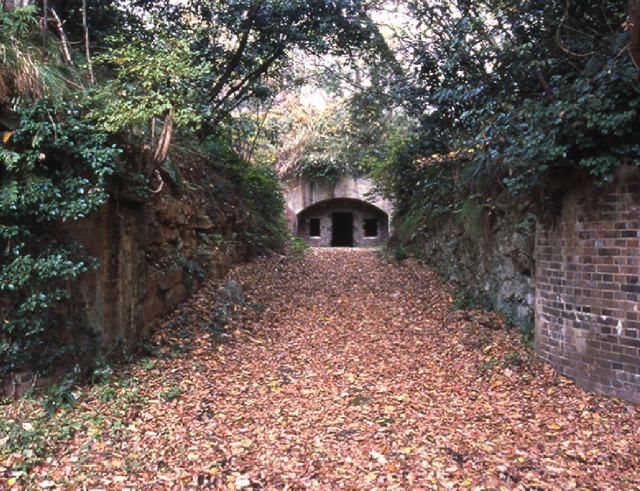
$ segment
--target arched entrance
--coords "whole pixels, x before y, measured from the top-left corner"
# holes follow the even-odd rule
[[[297,225],[296,229],[297,235],[311,245],[321,247],[358,247],[377,246],[382,244],[387,240],[389,231],[389,216],[385,211],[363,200],[348,198],[335,198],[323,200],[307,207],[298,213],[296,221]]]

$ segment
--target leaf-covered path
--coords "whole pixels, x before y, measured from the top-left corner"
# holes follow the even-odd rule
[[[538,489],[555,488],[628,489],[640,487],[640,418],[632,405],[583,392],[536,360],[515,330],[501,329],[498,317],[486,313],[452,311],[448,291],[428,269],[410,261],[396,267],[373,251],[325,249],[308,252],[304,257],[271,257],[240,267],[232,274],[243,286],[248,298],[224,334],[210,328],[216,288],[212,285],[181,310],[155,337],[155,353],[107,384],[85,389],[75,410],[56,417],[68,425],[77,424],[72,435],[53,436],[47,456],[27,478],[36,485],[97,488],[273,488],[294,487],[403,488]],[[9,477],[11,461],[4,462],[5,476]]]

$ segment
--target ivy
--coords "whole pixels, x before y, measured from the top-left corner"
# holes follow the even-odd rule
[[[0,292],[0,376],[27,364],[41,369],[48,364],[44,351],[56,357],[55,345],[63,340],[62,332],[65,328],[61,315],[61,303],[70,297],[69,282],[95,266],[95,261],[85,256],[78,245],[68,243],[65,237],[65,223],[85,218],[107,201],[106,178],[115,171],[119,150],[108,142],[107,135],[99,131],[83,117],[80,101],[44,98],[32,105],[18,110],[19,125],[6,145],[0,148]]]
[[[488,0],[476,2],[436,0],[432,2],[407,2],[407,13],[416,29],[397,35],[404,50],[399,61],[404,67],[403,79],[396,78],[387,90],[413,123],[413,131],[407,134],[398,151],[376,171],[381,189],[396,202],[399,225],[406,221],[412,231],[426,225],[435,226],[440,218],[454,218],[463,214],[470,195],[485,209],[509,209],[515,201],[540,214],[555,208],[554,199],[575,182],[578,174],[600,185],[613,181],[618,165],[640,165],[640,73],[628,54],[627,2],[613,0],[576,2],[527,0],[517,3]]]

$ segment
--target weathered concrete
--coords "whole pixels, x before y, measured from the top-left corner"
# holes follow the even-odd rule
[[[285,182],[284,191],[286,206],[286,215],[293,233],[303,238],[312,246],[330,246],[332,241],[332,213],[337,212],[348,212],[353,214],[353,240],[355,246],[377,246],[385,242],[389,235],[390,223],[393,208],[390,202],[374,194],[371,180],[367,178],[357,178],[349,176],[343,176],[335,180],[318,180],[310,181],[301,177],[294,177]],[[365,237],[364,224],[365,219],[376,219],[378,224],[378,234],[374,237]],[[319,219],[321,223],[321,235],[313,237],[309,235],[309,221],[313,218]]]
[[[373,184],[369,178],[356,178],[349,176],[343,176],[335,181],[325,180],[309,181],[300,177],[293,177],[285,183],[284,196],[289,216],[296,216],[304,209],[318,202],[336,198],[349,198],[366,202],[375,206],[391,216],[393,209],[391,202],[373,194]]]

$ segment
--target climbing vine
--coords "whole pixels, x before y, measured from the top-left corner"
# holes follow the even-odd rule
[[[0,322],[2,326],[0,337],[0,376],[25,364],[38,367],[46,366],[52,357],[60,356],[61,342],[69,341],[67,332],[72,326],[59,321],[61,302],[70,298],[69,282],[94,266],[94,262],[83,254],[80,245],[66,241],[64,230],[67,223],[85,218],[107,201],[106,178],[115,171],[119,150],[108,142],[107,135],[98,131],[83,118],[83,110],[78,101],[44,98],[18,112],[19,124],[0,151],[0,272]],[[66,349],[73,349],[71,342]]]
[[[378,172],[380,187],[396,201],[399,220],[414,223],[413,230],[443,216],[456,217],[470,210],[470,201],[487,210],[510,209],[514,200],[527,203],[536,213],[553,209],[555,196],[582,176],[599,184],[610,182],[619,164],[640,164],[640,73],[629,55],[630,33],[626,1],[542,2],[531,0],[514,4],[491,0],[471,3],[460,1],[408,2],[407,13],[422,27],[399,35],[406,77],[387,89],[415,124],[395,153]]]

